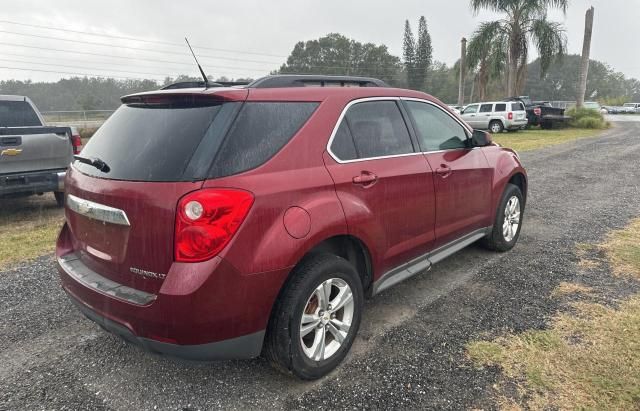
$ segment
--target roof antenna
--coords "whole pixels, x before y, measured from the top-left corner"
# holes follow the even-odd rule
[[[203,78],[205,88],[209,88],[209,84],[208,79],[197,59],[197,58],[187,38],[185,36],[185,40],[192,54],[200,72]]]

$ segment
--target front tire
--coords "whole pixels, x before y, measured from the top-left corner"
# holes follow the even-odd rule
[[[524,198],[522,193],[518,186],[511,184],[507,184],[496,213],[496,219],[492,231],[483,240],[483,245],[487,248],[494,251],[504,252],[513,248],[518,240],[522,224],[522,218],[524,210]]]
[[[265,356],[277,369],[306,380],[315,380],[327,374],[338,366],[347,354],[355,338],[360,324],[364,300],[363,288],[359,275],[353,266],[343,258],[329,254],[319,254],[307,258],[293,271],[292,276],[275,305],[268,329],[263,352]]]

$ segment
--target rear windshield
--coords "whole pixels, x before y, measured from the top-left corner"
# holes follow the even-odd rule
[[[175,108],[138,107],[122,105],[98,130],[80,153],[84,157],[97,157],[108,165],[110,169],[106,174],[92,166],[75,161],[74,166],[86,174],[110,179],[140,181],[181,181],[185,170],[194,152],[220,110],[221,104],[201,107]]]
[[[121,106],[89,141],[80,154],[84,157],[97,157],[111,168],[105,173],[92,166],[75,161],[74,166],[86,174],[103,178],[134,181],[187,181],[235,174],[261,165],[283,147],[306,121],[317,107],[316,103],[262,102],[249,102],[245,103],[225,103],[196,107],[173,107]]]
[[[0,127],[19,127],[42,126],[41,122],[31,105],[25,101],[0,101]]]

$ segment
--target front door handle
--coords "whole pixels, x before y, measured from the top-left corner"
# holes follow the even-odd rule
[[[354,176],[352,180],[353,184],[360,185],[361,185],[366,188],[369,187],[373,186],[377,181],[378,180],[378,176],[368,171],[362,171],[360,175],[356,176]]]
[[[447,178],[448,177],[452,174],[452,170],[451,167],[450,167],[445,164],[441,164],[439,168],[436,169],[436,174],[441,177],[443,178]]]

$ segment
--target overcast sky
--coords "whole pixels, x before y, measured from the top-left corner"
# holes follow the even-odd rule
[[[32,79],[38,81],[52,81],[75,74],[95,74],[120,77],[161,79],[166,75],[197,74],[185,47],[121,39],[12,24],[17,23],[51,27],[90,33],[181,44],[183,37],[188,36],[207,73],[215,77],[259,77],[280,66],[297,41],[315,39],[331,32],[338,32],[360,41],[386,44],[394,55],[401,56],[403,25],[408,18],[415,29],[420,15],[425,15],[432,38],[435,59],[452,64],[459,56],[459,40],[464,36],[469,37],[480,22],[495,19],[495,15],[485,13],[475,16],[470,12],[467,0],[312,1],[300,0],[263,1],[257,0],[154,0],[113,0],[96,2],[83,0],[38,1],[34,0],[0,0],[0,79]],[[549,15],[552,19],[563,22],[567,30],[569,53],[581,53],[585,11],[591,5],[595,6],[595,21],[591,57],[605,62],[628,76],[640,78],[640,61],[638,28],[640,20],[640,0],[570,0],[570,7],[566,16],[556,12]]]

